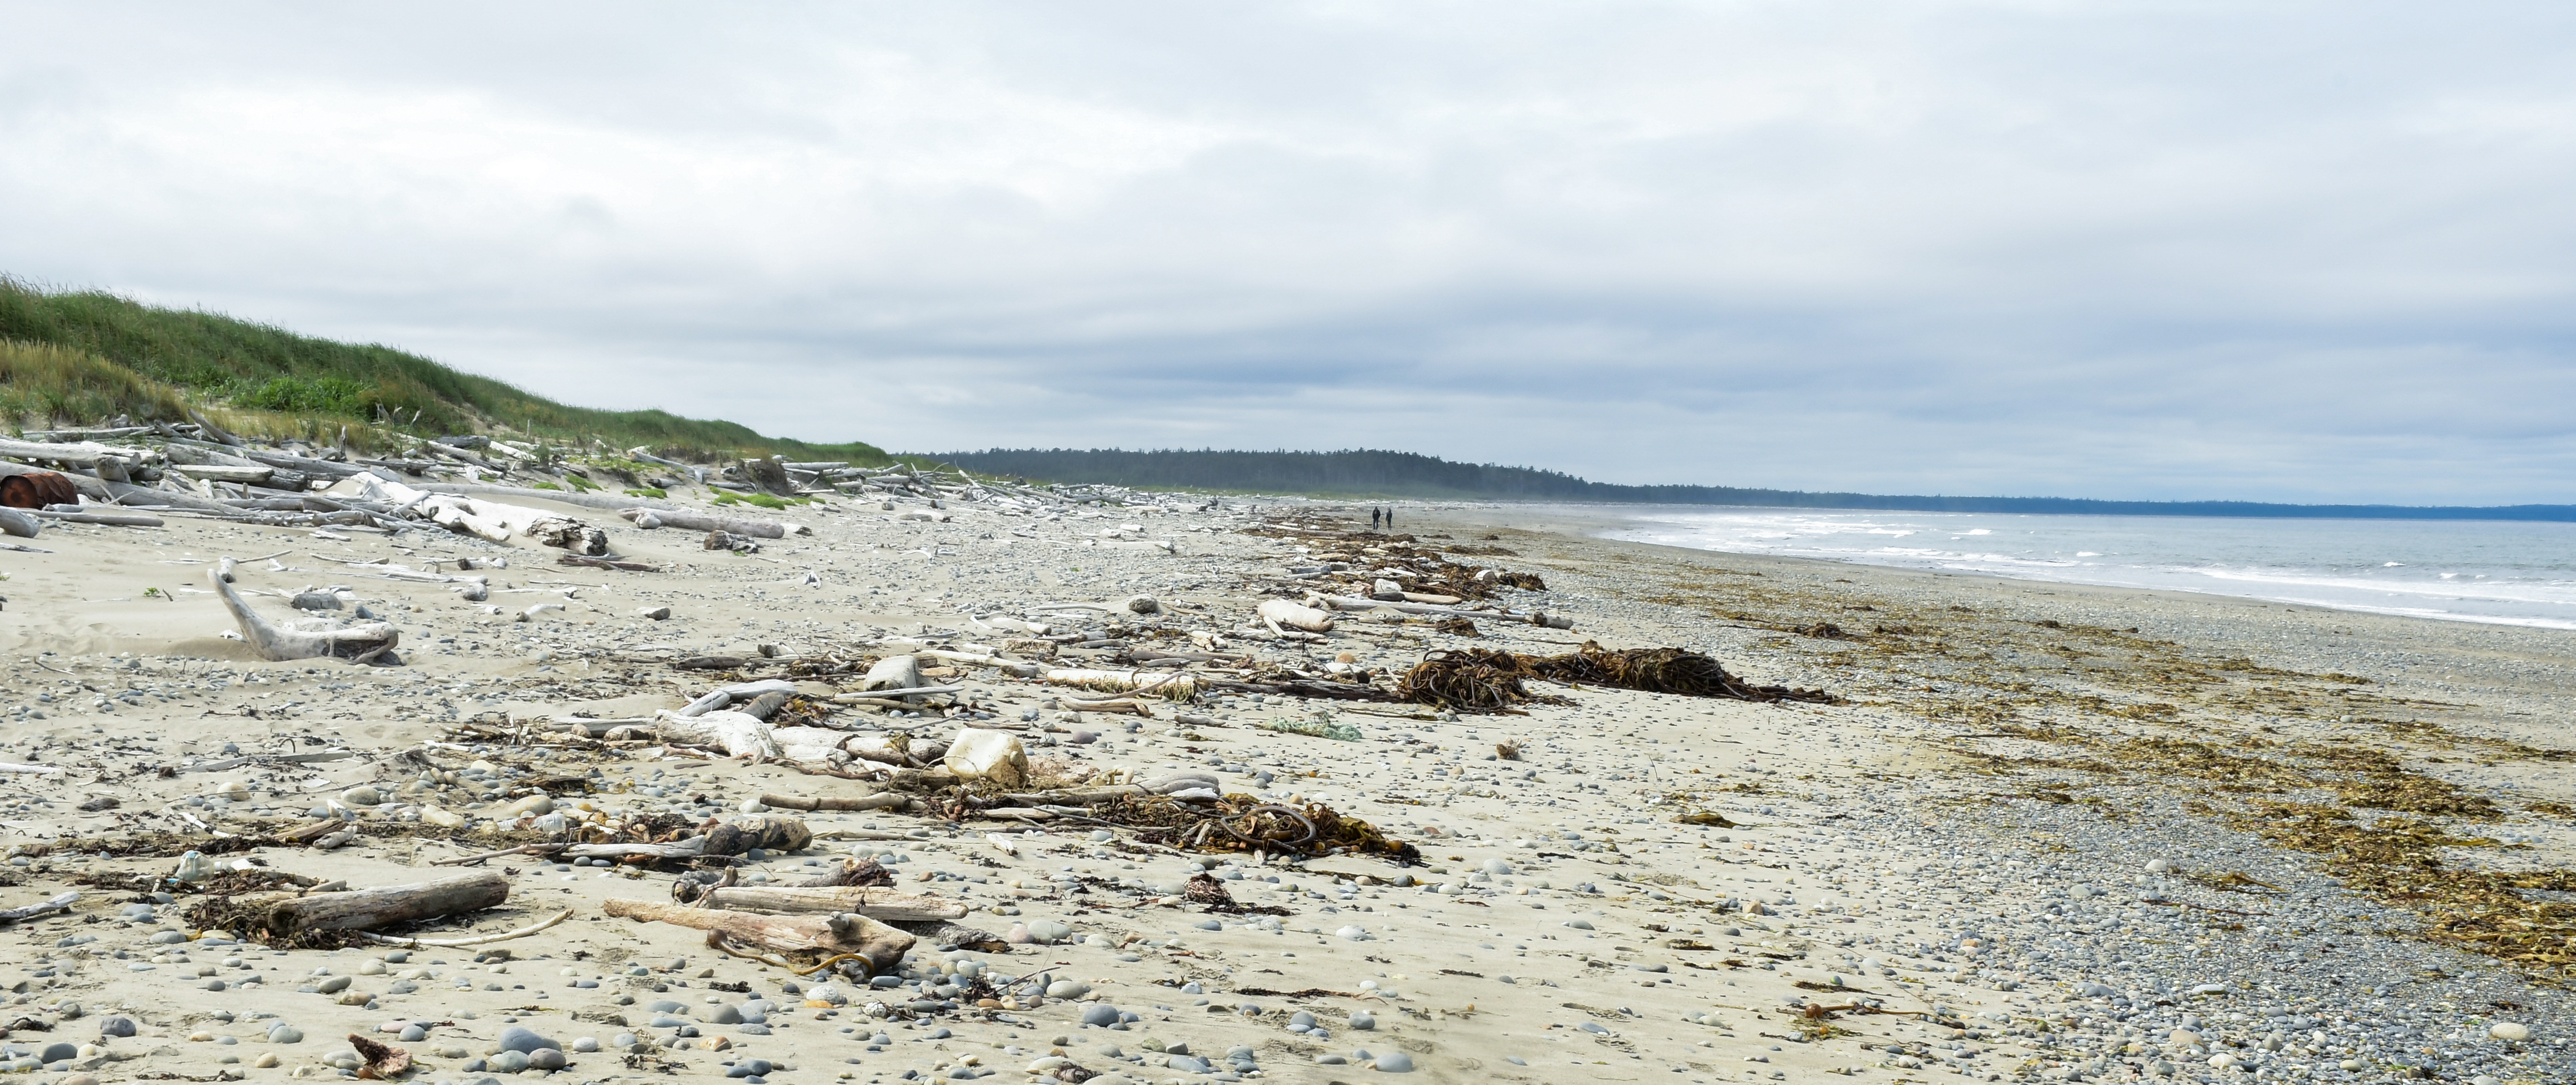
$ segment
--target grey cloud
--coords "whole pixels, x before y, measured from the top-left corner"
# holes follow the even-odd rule
[[[1389,447],[1566,469],[1601,479],[1912,491],[2433,502],[2565,501],[2576,449],[2568,419],[2576,101],[2567,9],[2551,6],[1987,4],[941,5],[929,8],[443,5],[415,10],[167,6],[13,8],[0,77],[0,263],[9,271],[415,349],[576,402],[721,414],[773,432],[928,450],[1019,444]]]

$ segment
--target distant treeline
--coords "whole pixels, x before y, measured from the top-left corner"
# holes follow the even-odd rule
[[[997,449],[940,455],[941,460],[978,473],[1061,483],[1102,483],[1141,488],[1299,494],[1350,498],[1393,497],[1695,504],[1952,512],[2258,517],[2576,521],[2576,505],[2527,505],[2488,507],[2361,505],[2302,505],[2231,501],[2149,502],[2040,497],[1968,497],[1842,493],[1692,485],[1633,486],[1591,482],[1569,474],[1523,467],[1460,463],[1412,453],[1378,450],[1319,452],[1273,451],[1066,449]]]

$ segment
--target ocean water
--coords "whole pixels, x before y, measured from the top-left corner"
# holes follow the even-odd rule
[[[2316,520],[2181,517],[1969,514],[1686,506],[1588,506],[1563,508],[1605,526],[1591,532],[1602,537],[1716,551],[1778,555],[2039,580],[2223,594],[2373,613],[2576,630],[2576,524],[2485,521]]]

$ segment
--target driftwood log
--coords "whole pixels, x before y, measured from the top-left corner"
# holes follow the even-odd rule
[[[856,958],[870,975],[897,964],[918,940],[914,936],[859,914],[775,916],[633,900],[608,900],[603,906],[608,916],[666,923],[708,931],[711,945],[726,943],[773,953],[799,970],[820,968],[828,962]]]
[[[243,934],[276,942],[296,942],[324,932],[372,930],[401,923],[479,911],[505,903],[511,890],[508,876],[494,870],[424,882],[327,893],[261,893],[205,900],[190,915],[207,926],[237,926]]]
[[[639,527],[668,527],[699,531],[720,531],[733,535],[769,539],[783,539],[790,531],[785,524],[767,521],[730,518],[674,509],[629,508],[620,512],[621,517],[637,523]],[[644,522],[649,515],[651,523]]]
[[[278,661],[319,658],[342,658],[362,663],[371,662],[398,645],[400,632],[388,623],[375,622],[350,625],[342,628],[314,631],[280,628],[253,612],[230,584],[235,561],[227,556],[209,573],[222,600],[238,621],[244,640],[264,659]]]
[[[761,885],[739,885],[707,888],[690,903],[702,908],[771,914],[823,914],[848,912],[885,922],[962,919],[969,909],[955,901],[931,896],[902,893],[882,888],[850,886],[810,887],[785,887]]]
[[[81,895],[76,891],[68,891],[42,902],[0,911],[0,924],[13,923],[67,909],[80,900]]]
[[[904,805],[911,800],[908,796],[886,793],[859,797],[811,797],[764,794],[759,797],[760,804],[769,808],[807,811],[868,811]]]

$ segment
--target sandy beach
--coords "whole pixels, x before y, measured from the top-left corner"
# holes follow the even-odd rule
[[[351,1076],[353,1034],[404,1049],[417,1082],[549,1075],[583,1083],[711,1076],[761,1080],[1440,1081],[2576,1081],[2567,1028],[2576,790],[2570,779],[2568,634],[2345,613],[2246,601],[1702,553],[1585,538],[1585,524],[1497,506],[1402,505],[1400,530],[1452,562],[1544,578],[1493,602],[1571,619],[1571,629],[1485,619],[1468,632],[1378,611],[1343,615],[1319,641],[1265,636],[1254,606],[1302,592],[1289,570],[1335,552],[1368,563],[1365,508],[1138,495],[1129,506],[834,501],[779,515],[811,529],[742,554],[702,548],[699,531],[641,530],[596,507],[556,505],[656,572],[560,567],[553,549],[437,531],[321,531],[173,518],[164,528],[59,525],[1,561],[8,679],[6,908],[81,894],[2,936],[9,1066],[44,1084]],[[648,720],[728,683],[782,675],[826,726],[940,743],[963,727],[1007,731],[1050,773],[1129,782],[1191,771],[1274,804],[1319,804],[1419,850],[1418,865],[1360,852],[1305,859],[1150,842],[1126,826],[901,812],[768,809],[759,797],[864,798],[896,785],[573,728],[562,719]],[[1695,648],[1750,682],[1827,690],[1839,703],[1758,703],[1532,681],[1552,702],[1491,715],[1285,696],[1211,695],[1139,716],[1071,709],[1066,689],[989,664],[922,656],[947,708],[847,704],[857,673],[793,674],[795,660],[874,658],[1004,639],[989,618],[1043,619],[1064,603],[1097,620],[1312,673],[1373,672],[1383,683],[1439,649]],[[968,909],[870,981],[804,975],[712,947],[705,930],[608,916],[606,901],[671,902],[675,867],[454,859],[544,838],[546,817],[798,818],[814,838],[738,869],[753,886],[874,859],[901,889]],[[211,895],[170,879],[186,851],[353,889],[504,870],[501,906],[378,934],[456,940],[570,916],[539,933],[475,947],[274,947],[188,918]],[[284,620],[291,595],[320,590],[401,628],[400,663],[262,662],[238,639],[207,573],[228,555],[253,606]],[[385,568],[487,575],[487,601]],[[275,842],[320,820],[346,823],[344,847]],[[1204,873],[1235,905],[1190,898]]]

